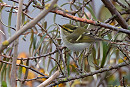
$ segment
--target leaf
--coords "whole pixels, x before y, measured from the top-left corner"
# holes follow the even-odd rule
[[[0,0],[1,3],[4,3],[2,2],[4,1]]]
[[[92,51],[92,55],[94,63],[95,64],[97,65],[98,63],[97,64],[96,53],[97,55],[96,50],[93,46]]]
[[[63,6],[68,4],[70,3],[65,3],[63,4],[59,7],[63,7]]]
[[[3,64],[1,61],[0,66],[0,71],[1,71]]]
[[[22,12],[22,25],[26,24],[25,23],[25,16]]]
[[[70,66],[69,68],[70,64],[70,56],[68,54],[67,59],[67,67],[68,75],[70,75]]]
[[[13,8],[11,8],[9,13],[8,22],[8,33],[11,38],[11,30],[10,26],[11,26],[12,14]]]
[[[55,24],[56,20],[56,14],[54,14],[53,21]]]
[[[2,42],[2,45],[6,46],[4,45],[9,45],[9,41],[7,40],[6,40]]]
[[[103,5],[102,6],[99,12],[98,17],[100,21],[104,21],[110,17],[112,16],[109,10]],[[121,12],[122,7],[121,9],[121,6],[117,5],[114,1],[113,4],[119,12],[120,10]],[[119,0],[122,1],[124,0]]]
[[[91,14],[94,20],[98,20],[97,19],[92,9],[91,5],[90,4],[88,8],[88,6],[85,7]]]
[[[7,87],[11,87],[10,84],[10,67],[12,66],[8,65],[6,73],[6,79]]]
[[[2,81],[2,87],[7,87],[7,85],[5,81]]]
[[[32,28],[31,31],[31,35],[30,40],[31,44],[30,42],[29,52],[31,56],[33,53],[33,51],[31,53],[31,50],[33,50],[32,48],[34,44],[34,32]]]
[[[43,44],[44,39],[46,35],[45,33],[40,39],[40,41],[38,41],[36,48],[37,48],[36,51],[40,50],[40,49]]]
[[[51,4],[46,4],[45,7],[45,9],[49,9],[50,5]]]
[[[50,1],[52,0],[48,0],[46,1],[44,2],[46,3]]]
[[[22,68],[23,67],[19,66],[18,75],[18,79],[21,79],[22,73]],[[22,85],[20,81],[17,82],[17,87],[21,87],[21,85]],[[20,64],[24,64],[23,63],[22,59]]]
[[[106,8],[103,6],[102,6],[99,12],[99,13],[98,17],[100,21],[103,21],[110,17],[111,15],[107,8]]]
[[[55,66],[50,70],[49,75],[50,77],[52,73],[57,67],[57,65]]]
[[[47,21],[45,21],[44,24],[44,29],[48,28],[47,27]]]
[[[107,56],[110,50],[110,44],[107,44],[107,42],[102,42],[103,50],[103,57],[101,62],[101,66],[100,66],[102,69],[107,59]]]
[[[80,80],[74,80],[73,85],[72,83],[71,87],[76,87],[81,84]]]
[[[0,78],[0,84],[1,84],[4,78],[5,77],[6,77],[5,71],[6,73],[6,68],[7,64],[3,64],[3,66],[0,73],[1,77]],[[5,57],[3,60],[8,62],[9,60],[8,58],[7,61]]]

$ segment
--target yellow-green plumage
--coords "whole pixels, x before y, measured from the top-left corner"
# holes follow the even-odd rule
[[[90,45],[92,43],[97,42],[95,41],[100,41],[103,39],[95,38],[94,36],[87,34],[86,33],[86,29],[82,27],[78,27],[73,25],[67,24],[63,25],[59,25],[61,28],[61,32],[60,30],[62,40],[63,40],[64,45],[68,47],[70,49],[74,51],[80,51],[84,49]]]

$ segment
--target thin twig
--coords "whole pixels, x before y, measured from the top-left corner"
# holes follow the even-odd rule
[[[93,76],[93,75],[101,73],[115,69],[117,69],[121,67],[126,66],[130,64],[130,62],[126,63],[123,62],[123,63],[112,66],[105,68],[101,68],[100,70],[96,70],[93,72],[85,73],[84,75],[80,75],[72,77],[66,78],[66,80],[57,81],[57,82],[50,85],[49,87],[52,87],[58,85],[58,84],[67,82],[78,79],[85,78],[89,76]]]
[[[45,57],[52,55],[57,52],[58,52],[57,48],[55,51],[51,52],[48,53],[40,56],[34,57],[22,58],[17,58],[17,60],[24,60],[22,61],[29,60],[34,60],[39,59],[43,57]],[[12,59],[12,57],[11,56],[7,56],[2,54],[0,54],[0,56],[2,56],[6,58]],[[59,48],[62,50],[67,47],[61,47],[63,48]],[[55,61],[56,61],[53,57],[52,59]],[[48,57],[48,58],[49,58],[50,57]]]
[[[130,8],[130,3],[128,1],[130,0],[125,0],[125,1],[128,5]]]
[[[108,9],[110,11],[112,15],[116,15],[116,18],[115,18],[120,25],[124,28],[128,28],[128,24],[126,22],[122,17],[115,7],[110,0],[102,0],[102,1],[104,4]]]
[[[39,74],[45,77],[46,78],[47,78],[49,77],[40,72],[28,66],[27,66],[20,64],[16,64],[16,66],[26,67],[24,68],[29,69],[37,73],[38,74]],[[0,60],[0,62],[12,65],[10,62]]]
[[[57,78],[60,74],[59,70],[57,70],[54,74],[42,83],[36,87],[44,87],[51,83],[53,80]]]
[[[9,0],[16,3],[19,3],[19,1],[13,0]],[[28,5],[23,3],[24,6],[26,6]]]
[[[115,2],[116,2],[121,6],[126,9],[127,9],[127,6],[126,6],[117,0],[112,0]]]
[[[130,34],[130,30],[119,27],[117,27],[104,23],[97,21],[89,20],[85,18],[81,18],[68,14],[61,11],[56,10],[52,10],[54,11],[50,11],[52,12],[63,16],[71,19],[74,20],[86,23],[91,24],[96,26],[100,26],[106,28],[116,31],[122,32],[128,34]]]
[[[16,79],[16,81],[21,81],[19,82],[27,81],[31,81],[41,79],[46,78],[44,79],[48,79],[45,77],[35,77],[37,78],[27,79],[23,79],[25,80],[20,79]]]
[[[24,26],[17,32],[11,37],[7,40],[8,44],[4,45],[5,44],[0,45],[0,53],[10,44],[15,40],[26,31],[31,28],[36,24],[38,23],[36,22],[38,22],[48,14],[51,10],[55,8],[54,4],[55,5],[57,1],[58,0],[53,0],[50,5],[46,10],[46,8],[42,11],[41,12],[36,18],[33,19],[35,20],[32,20],[27,24]]]

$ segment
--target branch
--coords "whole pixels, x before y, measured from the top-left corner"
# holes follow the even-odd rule
[[[47,52],[49,53],[38,56],[34,57],[22,58],[17,58],[17,60],[23,60],[21,61],[30,60],[34,60],[39,59],[43,57],[47,57],[48,56],[53,55],[57,52],[58,52],[57,48],[56,50],[52,52]],[[5,58],[12,59],[12,57],[11,56],[7,56],[2,54],[0,54],[0,56],[7,57]],[[67,47],[60,47],[62,48],[58,48],[61,50],[65,49]],[[52,58],[50,59],[52,59],[56,62],[57,62],[56,59]],[[50,58],[49,56],[48,58]]]
[[[16,39],[14,42],[14,53],[12,62],[11,75],[11,87],[16,87],[16,74],[17,76],[16,71],[16,64],[18,53],[18,41],[20,40]],[[17,32],[20,28],[21,17],[22,11],[23,0],[20,0],[19,3],[18,9],[17,18],[16,31]]]
[[[112,66],[111,66],[107,68],[102,68],[98,70],[96,70],[93,72],[86,73],[83,75],[79,75],[74,77],[70,77],[63,80],[58,81],[55,83],[50,85],[49,87],[52,87],[58,85],[58,84],[67,82],[78,79],[85,78],[89,76],[93,76],[93,75],[101,73],[115,69],[117,69],[124,66],[130,65],[130,62],[125,63],[127,62],[123,62],[123,63]]]
[[[24,68],[29,69],[40,75],[44,76],[44,78],[48,78],[49,77],[40,72],[28,66],[27,66],[20,64],[16,64],[16,66],[26,67]],[[12,65],[12,63],[5,61],[0,60],[0,62]]]
[[[15,40],[26,31],[31,28],[38,22],[48,14],[49,12],[50,11],[56,7],[56,5],[55,5],[57,1],[58,0],[53,0],[49,6],[47,6],[49,7],[42,10],[44,11],[41,11],[41,12],[37,17],[32,20],[26,25],[24,26],[17,32],[11,37],[7,40],[2,43],[6,42],[6,44],[4,44],[0,45],[0,53],[10,44]]]
[[[117,15],[115,19],[116,19],[119,24],[124,28],[128,28],[128,24],[126,22],[122,17],[115,7],[110,0],[102,0],[102,1],[111,13],[113,15]]]
[[[46,79],[48,78],[42,77],[34,77],[36,78],[28,79],[23,79],[25,80],[20,79],[16,79],[16,81],[22,82],[25,81],[31,81],[41,79],[45,78]]]
[[[97,21],[89,20],[85,18],[80,18],[66,13],[61,11],[55,10],[51,11],[52,12],[63,16],[64,17],[70,18],[70,19],[82,22],[90,24],[97,26],[102,26],[100,27],[108,28],[112,30],[122,32],[128,34],[130,34],[130,30],[125,29],[117,27],[115,27],[111,25],[107,24]]]
[[[122,3],[117,0],[112,0],[115,2],[116,2],[121,6],[126,9],[127,9],[127,6],[126,6]]]
[[[44,87],[50,84],[53,80],[57,78],[60,74],[59,70],[57,70],[54,74],[42,83],[36,87]]]

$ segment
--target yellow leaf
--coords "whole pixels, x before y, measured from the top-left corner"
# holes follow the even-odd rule
[[[124,59],[119,59],[118,62],[119,63],[125,62],[124,61],[128,58],[126,57],[122,58]]]
[[[45,7],[47,10],[50,6],[50,4],[46,4]]]
[[[68,12],[70,11],[66,10],[64,11]]]
[[[61,83],[57,86],[60,87],[65,87],[65,83]],[[56,85],[55,87],[57,87]]]
[[[57,6],[57,4],[55,4],[54,7],[55,9]]]
[[[124,60],[120,59],[119,58],[118,63],[122,63],[123,61]]]
[[[71,86],[72,87],[76,87],[77,84],[78,86],[81,82],[79,80],[75,80]]]
[[[21,52],[20,54],[19,52],[18,58],[27,58],[27,54],[25,52]]]
[[[10,41],[6,40],[2,42],[2,45],[8,45],[10,43],[8,42]]]
[[[46,75],[44,69],[39,69],[41,70],[37,70],[47,76],[49,76],[47,73]],[[45,78],[43,78],[38,80],[42,81],[45,81],[47,79]],[[38,77],[41,77],[41,75],[38,75]]]
[[[19,52],[18,58],[27,58],[27,54],[25,52],[21,52],[20,54]],[[20,64],[21,60],[17,60],[17,64]]]

